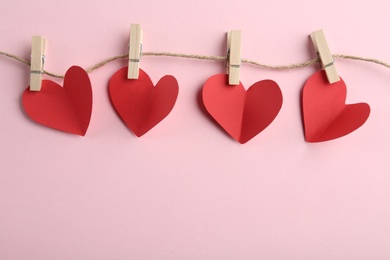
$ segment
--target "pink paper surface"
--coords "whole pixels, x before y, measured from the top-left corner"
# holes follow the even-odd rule
[[[318,71],[310,77],[303,88],[302,97],[302,105],[305,129],[305,137],[308,142],[317,142],[326,141],[341,137],[352,132],[364,124],[370,113],[370,108],[368,104],[364,103],[352,104],[346,105],[345,102],[347,93],[347,89],[344,82],[340,77],[340,81],[329,85],[326,76],[325,71]]]
[[[129,63],[126,58],[114,61],[89,74],[93,90],[93,111],[87,134],[83,138],[44,127],[32,122],[23,110],[21,103],[22,93],[29,84],[29,66],[0,56],[0,260],[120,260],[124,259],[199,260],[275,259],[280,260],[390,260],[390,159],[390,69],[373,64],[336,58],[336,68],[347,84],[348,92],[346,104],[364,102],[370,105],[371,115],[364,125],[352,133],[332,141],[313,144],[305,141],[301,113],[301,91],[307,79],[321,67],[316,65],[298,69],[276,71],[241,63],[240,80],[247,91],[252,84],[262,79],[273,79],[280,87],[283,94],[283,106],[274,121],[263,131],[244,145],[238,144],[201,109],[201,90],[209,76],[226,72],[225,62],[142,55],[141,67],[151,78],[154,84],[165,75],[173,75],[179,83],[180,92],[174,107],[168,116],[141,138],[135,138],[117,115],[110,101],[108,87],[111,76]],[[73,64],[87,68],[106,58],[128,53],[130,23],[140,23],[143,29],[143,51],[171,52],[222,56],[226,55],[226,31],[242,29],[241,57],[272,65],[284,65],[311,60],[316,57],[308,34],[316,30],[323,29],[332,54],[347,54],[380,59],[390,62],[389,0],[369,1],[296,1],[210,0],[182,1],[175,0],[87,1],[12,0],[0,2],[0,49],[30,60],[31,35],[43,35],[47,40],[45,70],[63,75]],[[44,79],[63,85],[62,80],[57,80],[45,75]]]
[[[113,105],[118,114],[126,125],[133,131],[135,135],[139,137],[143,135],[151,129],[167,116],[173,108],[177,98],[178,92],[178,84],[176,79],[172,76],[168,75],[161,78],[155,86],[153,84],[150,78],[143,70],[139,70],[139,79],[127,79],[127,74],[128,68],[124,67],[115,73],[110,80],[109,89],[110,98]]]

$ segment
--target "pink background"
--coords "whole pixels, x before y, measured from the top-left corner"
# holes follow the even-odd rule
[[[198,101],[199,92],[208,77],[224,71],[223,63],[218,62],[159,57],[142,57],[141,66],[155,82],[165,74],[173,74],[179,82],[180,91],[176,106],[167,118],[143,137],[137,138],[124,126],[110,104],[107,92],[108,81],[115,72],[126,64],[125,60],[113,62],[90,74],[93,87],[94,106],[89,130],[84,138],[49,129],[32,122],[23,112],[20,101],[22,93],[29,83],[29,67],[5,57],[0,57],[1,96],[0,103],[0,259],[237,259],[390,259],[390,70],[374,64],[337,59],[336,67],[348,86],[347,103],[367,102],[373,111],[365,125],[348,136],[325,143],[311,144],[304,141],[300,111],[300,91],[307,78],[319,68],[315,66],[291,71],[274,71],[243,65],[241,71],[241,81],[247,88],[256,81],[269,78],[277,81],[283,91],[284,103],[279,115],[268,128],[243,146],[230,138],[201,111]],[[332,53],[378,58],[390,62],[390,1],[289,1],[217,1],[203,0],[188,2],[175,0],[153,1],[52,1],[2,0],[0,4],[0,49],[29,59],[32,34],[47,37],[46,70],[62,74],[72,65],[88,67],[107,57],[127,53],[130,23],[141,23],[144,30],[144,51],[165,51],[213,55],[226,55],[225,34],[230,29],[242,29],[242,57],[276,65],[305,61],[315,57],[308,34],[320,28],[324,28]]]

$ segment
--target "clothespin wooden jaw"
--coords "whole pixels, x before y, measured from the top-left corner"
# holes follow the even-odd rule
[[[31,63],[30,76],[30,91],[39,91],[41,90],[42,82],[42,76],[44,68],[45,51],[46,43],[46,39],[45,39],[41,36],[33,36],[32,39]]]
[[[227,68],[228,66],[229,85],[239,85],[240,79],[240,74],[241,58],[240,54],[241,44],[241,31],[239,30],[233,30],[227,33],[227,43],[228,55]]]
[[[128,79],[138,79],[139,75],[140,61],[142,53],[142,49],[143,33],[140,24],[131,24],[130,33],[129,53],[128,68]]]
[[[320,59],[322,69],[324,69],[326,73],[328,80],[330,84],[340,81],[340,79],[335,66],[333,57],[329,49],[326,39],[322,30],[318,30],[310,34],[310,36],[317,54]]]

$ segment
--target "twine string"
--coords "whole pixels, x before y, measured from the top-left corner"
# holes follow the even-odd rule
[[[224,56],[210,56],[193,54],[189,54],[166,52],[142,52],[142,56],[159,56],[181,58],[218,61],[226,61],[228,57]],[[279,70],[286,70],[302,68],[310,66],[319,62],[319,58],[315,58],[305,62],[295,63],[287,65],[270,65],[257,62],[252,60],[246,59],[240,60],[244,63],[247,63],[258,67],[266,69]],[[344,59],[355,60],[373,63],[383,66],[390,69],[390,64],[386,62],[377,59],[348,55],[336,54],[332,56],[335,58]],[[128,54],[124,54],[112,57],[103,60],[92,66],[87,68],[85,72],[90,73],[99,68],[111,62],[121,59],[128,59]],[[2,55],[10,58],[25,64],[31,67],[31,62],[15,55],[6,52],[0,51],[0,55]],[[43,73],[49,76],[57,78],[63,78],[64,75],[54,73],[44,70]]]

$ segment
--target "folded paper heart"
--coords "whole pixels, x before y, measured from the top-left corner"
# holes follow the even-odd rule
[[[329,84],[324,71],[318,71],[307,80],[302,92],[302,101],[305,135],[306,142],[319,142],[326,141],[338,138],[348,134],[352,132],[364,124],[368,118],[370,113],[370,108],[368,104],[362,103],[345,105],[346,97],[346,85],[342,79],[335,83]]]
[[[241,144],[245,143],[254,137],[262,131],[275,119],[281,108],[283,100],[281,91],[277,83],[271,80],[264,80],[255,83],[246,91],[242,84],[236,85],[228,85],[228,75],[224,74],[218,74],[209,78],[203,87],[202,96],[205,107],[209,113],[225,131]]]
[[[92,92],[90,79],[85,71],[81,68],[77,66],[72,66],[66,73],[64,77],[64,86],[62,87],[53,81],[47,80],[42,80],[42,87],[40,91],[30,91],[28,87],[24,92],[22,98],[22,104],[25,111],[30,118],[40,124],[62,131],[83,136],[86,134],[90,121],[92,109]]]
[[[150,78],[143,70],[139,70],[139,79],[127,79],[127,67],[124,67],[115,73],[112,77],[109,84],[109,93],[111,101],[116,111],[122,120],[133,133],[139,137],[146,133],[164,119],[172,110],[176,101],[178,94],[178,85],[177,81],[173,76],[167,75],[161,78],[154,88],[154,86]]]

